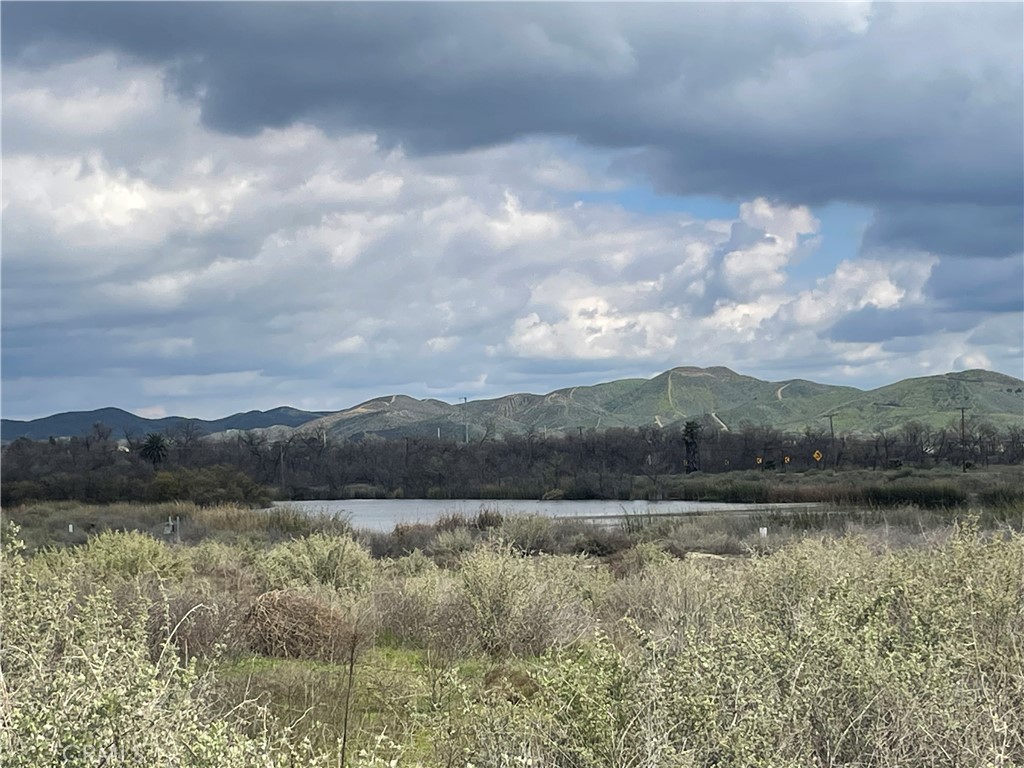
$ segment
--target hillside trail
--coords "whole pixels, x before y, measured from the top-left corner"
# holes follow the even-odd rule
[[[574,394],[579,387],[572,387],[567,395],[560,395],[564,402],[565,414],[567,418],[570,416],[570,406],[575,406],[590,412],[597,414],[597,422],[595,428],[600,429],[602,419],[607,416],[617,421],[623,426],[629,426],[629,422],[614,415],[605,413],[598,408],[592,405],[575,401]],[[545,402],[550,402],[555,393],[551,393],[546,397]]]
[[[715,412],[711,412],[710,414],[713,419],[721,426],[722,430],[726,432],[730,431],[728,426],[719,418]]]
[[[777,388],[776,395],[777,399],[781,402],[783,398],[782,395],[783,390],[793,382],[789,382]]]
[[[670,407],[676,415],[682,416],[686,416],[686,414],[682,413],[676,406],[673,399],[672,386],[673,377],[676,371],[669,371],[667,383],[667,397]]]
[[[669,404],[676,415],[687,416],[679,410],[674,403],[672,391],[672,381],[675,371],[670,371],[668,376],[667,387],[667,396]],[[715,412],[710,412],[710,415],[725,433],[730,431],[728,426],[719,418]],[[661,426],[660,418],[656,416],[655,419],[659,427]]]

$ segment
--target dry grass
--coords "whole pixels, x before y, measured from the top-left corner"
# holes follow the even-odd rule
[[[333,661],[342,659],[356,639],[355,627],[345,611],[323,597],[293,590],[276,590],[259,595],[249,609],[244,619],[245,635],[251,650],[257,654],[287,658]]]

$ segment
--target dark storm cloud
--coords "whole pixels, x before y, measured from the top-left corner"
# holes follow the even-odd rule
[[[971,328],[978,318],[944,316],[921,306],[892,309],[885,309],[869,305],[858,311],[845,315],[827,331],[827,335],[832,341],[865,343],[880,342],[894,338],[923,336],[946,331],[962,331]]]
[[[879,209],[864,236],[864,245],[869,248],[877,246],[920,248],[936,254],[947,256],[973,255],[989,257],[1024,253],[1024,199],[1013,205],[900,205]]]
[[[166,67],[171,87],[198,100],[206,126],[242,135],[304,119],[330,131],[374,130],[384,142],[399,142],[410,152],[427,153],[498,144],[531,134],[566,135],[593,146],[636,151],[617,166],[623,173],[644,173],[663,192],[746,198],[758,195],[802,205],[841,200],[874,206],[880,211],[868,234],[868,243],[914,248],[952,255],[1003,255],[1020,252],[1024,116],[1022,105],[1022,6],[1018,4],[888,4],[870,8],[844,4],[515,5],[461,4],[4,3],[3,52],[5,61],[28,68],[106,48]]]
[[[969,261],[950,259],[941,260],[933,270],[925,287],[926,294],[933,299],[936,305],[948,311],[983,311],[991,313],[1019,313],[1024,310],[1024,262],[1019,256],[1000,259],[978,259]]]

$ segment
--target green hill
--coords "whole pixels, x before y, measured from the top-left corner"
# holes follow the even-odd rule
[[[3,438],[86,435],[98,421],[112,428],[116,438],[128,430],[138,433],[178,428],[191,423],[204,432],[228,437],[240,430],[265,430],[269,439],[321,432],[336,440],[372,435],[390,438],[410,437],[479,438],[513,434],[571,433],[581,428],[664,427],[696,419],[710,428],[735,431],[746,425],[766,425],[787,433],[827,428],[826,416],[832,415],[837,433],[870,434],[879,430],[893,430],[913,420],[933,429],[959,423],[961,406],[967,409],[968,418],[1001,428],[1024,425],[1024,380],[997,373],[975,370],[909,379],[868,391],[798,379],[771,382],[739,374],[725,367],[677,367],[649,379],[633,378],[557,390],[544,395],[523,393],[459,404],[394,395],[375,398],[349,409],[331,413],[319,413],[280,408],[265,412],[254,411],[209,422],[172,416],[150,421],[118,409],[61,414],[29,422],[3,421]]]
[[[767,425],[788,433],[828,427],[824,417],[832,415],[837,432],[866,434],[915,421],[936,429],[959,421],[960,406],[968,408],[969,417],[1002,428],[1013,425],[1024,426],[1024,381],[997,373],[977,370],[912,379],[868,391],[798,379],[770,382],[737,373],[727,368],[678,367],[649,379],[626,379],[593,385],[560,389],[544,395],[522,393],[454,405],[435,400],[422,400],[401,396],[379,398],[305,424],[298,431],[324,430],[331,438],[342,439],[365,435],[464,438],[467,431],[471,439],[510,434],[573,432],[578,429],[651,426],[666,427],[693,419],[722,430],[737,430],[746,425]]]
[[[982,370],[968,371],[905,380],[870,391],[836,406],[836,429],[855,431],[866,431],[897,428],[910,421],[917,421],[932,427],[942,427],[959,422],[961,407],[965,408],[967,419],[986,421],[999,428],[1021,424],[1024,419],[1024,381],[1006,375]],[[867,430],[862,425],[870,425]]]

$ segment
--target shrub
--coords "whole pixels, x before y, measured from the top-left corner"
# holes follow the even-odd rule
[[[671,556],[658,544],[654,542],[640,542],[621,554],[615,564],[615,571],[621,575],[631,575],[640,573],[652,566],[663,565],[671,561]]]
[[[390,533],[381,533],[373,532],[368,535],[368,544],[374,557],[387,557],[394,558],[406,555],[416,550],[427,550],[437,534],[434,526],[422,523],[411,523],[407,524],[397,524]]]
[[[242,646],[242,621],[245,613],[241,604],[230,593],[216,592],[199,583],[189,588],[178,586],[168,590],[149,590],[147,627],[151,651],[158,653],[169,644],[175,647],[183,660],[201,657],[213,657],[225,651],[238,652]]]
[[[541,700],[550,717],[542,722],[538,741],[544,746],[535,764],[567,765],[576,768],[598,768],[614,766],[698,765],[697,761],[682,761],[683,753],[678,748],[678,727],[670,682],[666,673],[667,664],[660,649],[655,644],[646,644],[642,652],[630,659],[601,634],[590,642],[553,654],[547,659],[540,677]]]
[[[439,515],[434,524],[434,529],[440,532],[466,528],[471,524],[461,512],[446,512]]]
[[[569,642],[577,637],[582,625],[586,624],[584,609],[578,598],[556,579],[547,579],[534,562],[507,548],[498,551],[479,548],[461,561],[458,576],[459,597],[467,618],[467,627],[474,645],[492,656],[538,654],[549,648]]]
[[[390,576],[405,577],[417,576],[434,571],[437,567],[434,561],[428,557],[420,550],[416,549],[404,556],[394,559],[381,561],[379,570]]]
[[[255,534],[272,540],[298,536],[307,536],[317,532],[339,535],[351,534],[352,529],[346,516],[323,513],[312,513],[287,506],[273,506],[262,509],[254,509],[236,505],[222,504],[215,506],[194,508],[183,516],[183,538],[190,541],[213,534],[236,536],[247,534]]]
[[[257,576],[252,571],[250,566],[257,556],[257,550],[212,540],[208,540],[185,548],[182,552],[188,560],[195,575],[208,578],[230,588],[236,592],[254,589]]]
[[[1011,487],[1003,486],[982,491],[978,495],[978,499],[981,504],[986,507],[1013,508],[1019,510],[1024,510],[1024,490],[1018,487]]]
[[[189,564],[182,552],[145,534],[134,532],[103,532],[89,539],[85,545],[72,551],[71,558],[81,563],[92,576],[101,580],[107,580],[113,577],[130,578],[145,575],[151,575],[163,578],[184,576],[189,570]]]
[[[373,570],[373,562],[368,551],[350,536],[335,536],[323,534],[316,534],[275,545],[263,556],[257,559],[254,566],[265,588],[270,589],[304,586],[323,586],[342,591],[357,592],[364,590],[369,585]]]
[[[471,642],[468,633],[468,617],[465,603],[460,599],[453,575],[447,571],[432,568],[416,575],[383,580],[375,584],[371,596],[381,636],[391,643],[424,649],[433,654],[453,659],[465,653]]]
[[[699,552],[720,555],[736,555],[745,554],[748,550],[743,541],[752,533],[756,535],[758,522],[749,518],[707,515],[669,522],[663,533],[663,540],[665,548],[674,555],[681,557],[690,552]],[[787,518],[780,518],[779,525],[788,525]]]
[[[0,660],[4,691],[0,706],[0,750],[5,768],[34,768],[45,765],[79,768],[102,765],[202,765],[211,768],[266,768],[298,764],[307,767],[330,765],[326,755],[317,755],[301,744],[292,744],[267,730],[264,710],[248,706],[237,707],[230,717],[219,715],[207,703],[213,700],[211,677],[199,674],[194,664],[181,664],[176,653],[160,653],[152,659],[147,642],[147,612],[143,604],[126,612],[115,601],[110,591],[97,586],[85,597],[76,588],[83,566],[78,564],[56,578],[35,579],[20,556],[10,550],[4,554],[0,598],[5,612]]]
[[[554,521],[549,517],[536,514],[508,515],[493,532],[494,537],[501,541],[505,542],[515,550],[524,554],[532,555],[542,552],[552,553],[557,548],[554,533]]]
[[[245,632],[249,647],[253,652],[267,656],[335,661],[343,658],[347,650],[356,639],[353,623],[337,605],[322,597],[293,590],[275,590],[260,595],[253,603],[244,619]]]
[[[236,502],[264,506],[269,504],[270,498],[268,491],[254,482],[241,471],[226,466],[215,466],[199,469],[176,468],[157,472],[145,490],[146,500],[158,502],[181,500],[204,506]]]
[[[489,508],[482,508],[477,514],[472,524],[479,530],[485,530],[498,527],[504,522],[504,516],[498,510]]]
[[[629,548],[633,544],[630,535],[621,527],[606,527],[595,523],[562,521],[556,524],[554,534],[559,544],[559,550],[566,553],[602,557],[608,556]]]
[[[476,543],[472,533],[468,528],[462,527],[443,529],[428,546],[428,552],[443,562],[448,562],[456,560],[463,554],[472,550]]]
[[[342,493],[342,497],[348,499],[382,499],[386,497],[385,489],[370,484],[360,483],[345,486]]]
[[[702,628],[718,618],[719,611],[727,607],[720,597],[720,580],[733,572],[737,566],[729,563],[688,559],[684,561],[674,560],[652,564],[642,570],[617,580],[598,596],[597,609],[603,630],[613,637],[632,634],[629,626],[637,626],[659,641],[691,627]]]
[[[868,486],[858,490],[861,497],[865,502],[876,505],[893,506],[904,504],[912,504],[926,508],[942,508],[959,506],[966,502],[966,493],[957,486],[947,483],[915,483],[902,483],[884,486]]]

